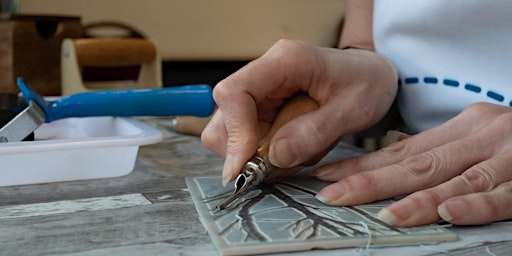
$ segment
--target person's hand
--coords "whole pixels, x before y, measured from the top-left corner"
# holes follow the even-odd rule
[[[225,159],[222,176],[224,185],[236,177],[245,163],[251,158],[256,151],[258,143],[265,135],[278,111],[285,100],[300,92],[306,93],[320,105],[316,111],[303,115],[284,126],[273,137],[270,148],[269,159],[274,166],[286,168],[302,164],[326,153],[330,146],[338,140],[341,135],[366,128],[380,119],[389,108],[396,94],[397,75],[393,65],[382,55],[367,50],[344,50],[314,47],[303,42],[280,40],[261,57],[251,62],[216,85],[213,93],[218,109],[203,132],[201,137],[204,145]]]
[[[396,226],[412,226],[433,223],[441,219],[454,224],[467,225],[483,224],[512,218],[512,108],[485,103],[478,103],[469,107],[460,114],[444,124],[413,136],[402,139],[378,151],[348,160],[324,166],[314,172],[319,179],[339,182],[330,185],[317,194],[317,198],[329,205],[356,205],[401,195],[409,195],[385,208],[378,214],[381,220]]]

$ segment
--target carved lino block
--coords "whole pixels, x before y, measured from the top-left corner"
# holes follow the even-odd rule
[[[186,181],[202,222],[208,231],[215,245],[223,255],[244,255],[308,250],[323,248],[323,249],[364,246],[368,244],[377,245],[417,244],[457,240],[456,234],[438,225],[432,225],[413,228],[396,228],[379,221],[376,217],[379,210],[392,202],[391,200],[377,202],[365,205],[350,207],[337,207],[327,206],[318,201],[313,195],[327,184],[313,178],[296,176],[273,184],[261,184],[235,201],[226,209],[220,211],[216,209],[216,205],[233,191],[232,186],[222,187],[220,177],[189,177]]]

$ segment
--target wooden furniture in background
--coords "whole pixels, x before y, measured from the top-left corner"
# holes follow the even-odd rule
[[[162,87],[161,63],[159,53],[157,47],[151,40],[136,38],[83,38],[79,39],[65,39],[62,44],[62,95],[68,95],[81,92],[104,89],[124,89],[147,88],[157,88]],[[95,74],[110,74],[109,69],[119,67],[136,67],[136,75],[134,79],[125,76],[108,78],[89,81],[84,80],[83,71],[87,68],[104,68],[100,71],[96,70]]]
[[[16,85],[16,80],[18,76],[22,76],[42,95],[60,95],[60,57],[61,41],[65,38],[77,38],[82,36],[82,28],[79,17],[69,16],[48,16],[26,15],[16,15],[0,14],[0,93],[17,93],[18,89]]]

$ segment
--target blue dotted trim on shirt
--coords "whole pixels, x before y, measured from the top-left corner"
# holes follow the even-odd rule
[[[471,91],[476,93],[480,93],[482,91],[481,87],[476,85],[470,84],[466,84],[465,87],[466,90]]]
[[[435,77],[426,77],[423,79],[424,83],[429,84],[436,84],[438,83],[438,79]]]
[[[460,82],[456,80],[452,79],[442,79],[442,85],[456,88],[462,88],[470,92],[478,94],[482,92],[482,87],[474,84],[468,83],[464,84],[464,86],[460,87]],[[490,90],[486,92],[486,96],[491,99],[501,103],[505,101],[505,96],[501,93]],[[423,78],[423,82],[427,85],[434,85],[439,83],[439,79],[436,77],[429,76]],[[419,84],[420,78],[416,77],[407,77],[404,79],[404,83],[410,85]],[[512,100],[510,100],[508,105],[512,107]]]
[[[448,79],[444,79],[443,82],[444,85],[453,87],[457,87],[459,86],[459,82],[455,80]]]
[[[504,100],[504,96],[498,93],[492,91],[488,91],[486,95],[490,98],[491,98],[499,102],[503,102]]]
[[[405,84],[415,84],[419,83],[419,79],[416,77],[413,77],[409,78],[405,78],[404,80]]]

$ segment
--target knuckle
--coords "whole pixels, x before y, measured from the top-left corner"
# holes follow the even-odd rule
[[[512,198],[512,182],[508,182],[498,185],[492,192],[474,193],[472,197],[468,198],[467,203],[469,207],[470,216],[472,217],[471,224],[484,224],[488,223],[492,221],[497,221],[511,218],[510,217],[509,204],[506,202],[510,202],[510,198]]]
[[[484,102],[480,102],[469,105],[463,112],[464,114],[468,114],[472,116],[480,117],[484,116],[485,117],[494,117],[510,111],[508,107],[500,106],[495,104]]]
[[[215,129],[214,124],[213,126],[210,122],[204,129],[200,136],[201,142],[206,148],[216,153],[216,154],[220,156],[224,156],[226,144],[226,134]]]
[[[329,135],[331,133],[322,133],[322,127],[317,125],[314,120],[309,120],[304,120],[304,121],[298,129],[299,131],[298,135],[302,137],[305,143],[303,147],[298,148],[299,151],[315,153],[320,151],[328,147],[332,143],[332,139]],[[310,136],[315,134],[319,136]]]
[[[442,194],[438,193],[435,189],[431,188],[431,189],[422,190],[415,193],[408,197],[411,201],[415,202],[416,205],[423,206],[429,206],[436,207],[441,204],[444,200],[445,199],[442,195]]]
[[[482,165],[478,165],[471,168],[462,174],[461,177],[465,185],[473,192],[480,192],[489,191],[493,189],[496,185],[496,178],[494,174],[494,170],[487,166]]]
[[[495,201],[495,197],[494,199],[491,194],[486,193],[481,195],[482,197],[481,199],[483,204],[479,206],[481,206],[482,207],[477,207],[479,212],[480,218],[483,219],[489,220],[494,218],[496,214],[500,212],[502,207],[502,206]]]
[[[496,123],[501,127],[508,127],[506,128],[512,127],[512,111],[508,111],[510,112],[506,112],[498,116],[495,120]]]
[[[228,80],[222,80],[217,84],[213,90],[212,95],[216,103],[223,102],[229,100],[232,95],[231,84]]]
[[[379,150],[384,155],[392,156],[397,157],[404,157],[408,155],[412,152],[413,152],[413,148],[412,144],[408,143],[406,138],[405,140],[399,141],[391,144]]]
[[[212,129],[210,125],[207,125],[204,129],[200,136],[201,140],[202,143],[208,146],[218,145],[217,143],[221,142],[222,141],[222,137],[220,136],[218,136],[217,132],[213,130]]]
[[[506,198],[512,198],[512,181],[507,182],[503,183],[497,185],[496,189],[502,193],[503,193]]]
[[[204,146],[208,149],[212,151],[216,154],[222,157],[226,156],[225,155],[225,143],[222,142],[219,136],[211,136],[210,134],[203,132],[201,135],[201,141]]]
[[[270,51],[287,52],[291,51],[293,52],[302,50],[305,48],[306,44],[300,41],[288,39],[280,39],[271,47]]]
[[[410,174],[414,176],[420,176],[430,183],[440,177],[440,173],[446,161],[442,155],[434,153],[431,151],[420,154],[408,157],[399,164],[402,168]]]
[[[492,105],[489,103],[483,102],[479,102],[477,103],[471,104],[471,105],[467,107],[465,112],[472,113],[485,113],[490,111]]]
[[[251,145],[256,144],[256,139],[249,136],[243,135],[246,134],[238,129],[232,129],[229,134],[229,136],[227,140],[227,150],[231,153],[235,154],[241,148],[247,145]]]
[[[511,197],[512,195],[512,182],[505,182],[507,183],[503,183],[500,185],[502,188],[507,197]]]
[[[343,160],[335,163],[336,165],[341,172],[349,174],[361,173],[367,171],[378,169],[380,167],[380,163],[376,163],[375,158],[370,157],[375,153],[371,153],[367,154],[359,154],[347,155],[347,158]],[[349,176],[348,174],[344,176]]]
[[[298,68],[302,63],[312,63],[316,58],[316,50],[311,45],[301,41],[286,39],[280,39],[264,54],[260,60],[264,60],[268,63],[278,62],[284,64],[280,66],[285,66]]]
[[[361,173],[355,174],[344,179],[344,182],[347,186],[349,190],[357,190],[366,189],[377,186],[377,182],[374,175],[370,172],[365,172]]]
[[[202,132],[201,136],[201,140],[202,144],[206,146],[208,148],[213,147],[211,146],[216,145],[218,140],[216,136],[211,136],[207,129],[206,129]]]

